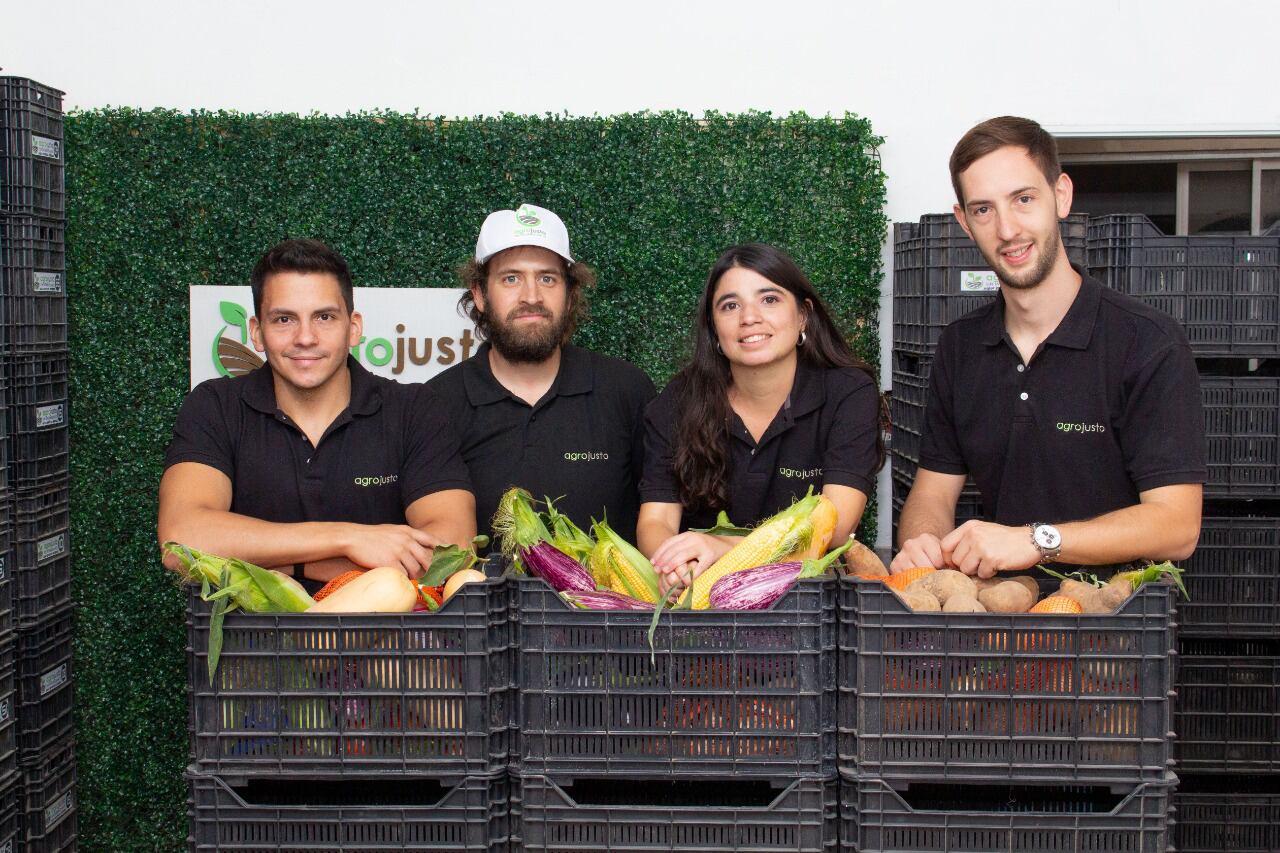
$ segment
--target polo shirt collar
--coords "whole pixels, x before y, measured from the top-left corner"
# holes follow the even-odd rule
[[[353,357],[347,355],[346,364],[351,376],[351,397],[347,409],[351,415],[371,415],[381,407],[381,392],[372,375]],[[243,400],[254,410],[274,416],[278,410],[274,389],[274,374],[268,362],[261,367],[252,371],[244,377],[245,385]]]
[[[463,367],[464,385],[469,403],[473,406],[488,405],[512,398],[512,394],[494,377],[489,359],[491,344],[486,341],[479,347],[474,355],[465,362]],[[561,359],[557,376],[548,392],[552,396],[564,396],[588,393],[593,389],[594,379],[589,355],[586,351],[571,345],[561,347]]]
[[[1081,287],[1067,313],[1043,344],[1081,350],[1086,349],[1090,343],[1096,322],[1101,301],[1101,284],[1078,265],[1072,263],[1072,269],[1081,276]],[[998,345],[1007,338],[1004,318],[1005,308],[1004,296],[1002,291],[986,317],[982,330],[982,342],[988,346]]]
[[[820,408],[825,402],[825,393],[824,370],[809,363],[801,356],[797,361],[796,373],[786,407],[792,420]]]

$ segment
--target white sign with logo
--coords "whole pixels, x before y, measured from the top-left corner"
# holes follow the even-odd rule
[[[422,382],[473,354],[481,343],[470,320],[458,314],[457,306],[462,288],[356,288],[354,294],[355,308],[363,316],[363,337],[351,354],[372,373],[404,382]],[[249,336],[249,319],[253,314],[252,294],[249,286],[190,286],[190,365],[191,387],[214,377],[243,374],[262,365],[264,355],[256,351]]]

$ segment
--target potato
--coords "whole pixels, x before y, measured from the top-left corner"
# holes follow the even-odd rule
[[[966,613],[983,613],[987,612],[986,607],[978,601],[976,597],[966,594],[953,594],[942,608],[943,612]]]
[[[1029,590],[1027,586],[1012,580],[1008,580],[988,589],[981,591],[977,596],[980,603],[984,605],[989,612],[1012,613],[1026,613],[1036,602],[1036,597]]]
[[[896,594],[913,612],[939,612],[942,608],[936,597],[926,591],[910,588]]]
[[[1129,598],[1133,593],[1132,583],[1126,579],[1120,579],[1109,583],[1100,591],[1100,599],[1103,605],[1108,608],[1107,612],[1113,612],[1119,609]]]
[[[889,574],[887,568],[874,551],[862,543],[855,541],[844,556],[847,574],[878,577],[883,577]]]
[[[1061,582],[1059,594],[1075,601],[1082,606],[1082,613],[1089,613],[1100,614],[1113,612],[1114,608],[1107,606],[1102,597],[1102,589],[1086,583],[1072,579],[1066,579]]]
[[[1035,578],[1025,575],[1007,577],[1005,580],[1021,584],[1029,590],[1032,595],[1034,600],[1040,598],[1040,587]]]
[[[940,605],[945,605],[953,595],[966,595],[976,598],[977,589],[973,579],[961,572],[953,569],[945,569],[930,573],[918,579],[908,586],[908,590],[915,589],[929,593],[937,599]]]

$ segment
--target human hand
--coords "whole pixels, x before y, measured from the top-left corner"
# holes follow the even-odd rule
[[[715,536],[688,531],[668,538],[656,549],[651,561],[658,575],[660,591],[664,596],[673,588],[690,586],[697,576],[732,547]]]
[[[377,525],[349,524],[346,533],[345,556],[357,565],[367,568],[386,566],[398,566],[404,569],[409,579],[417,579],[429,568],[432,558],[432,548],[441,543],[433,535],[408,525],[384,524]]]
[[[1013,527],[983,521],[971,520],[961,525],[941,540],[942,555],[946,563],[967,574],[983,578],[993,577],[997,572],[1020,570],[1035,566],[1041,559],[1041,553],[1032,542],[1027,528],[1022,526]]]
[[[937,569],[945,566],[941,541],[938,537],[930,533],[924,533],[906,541],[892,561],[889,568],[891,575],[911,568],[928,566]]]

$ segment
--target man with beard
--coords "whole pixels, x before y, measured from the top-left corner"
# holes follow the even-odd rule
[[[486,534],[503,491],[516,484],[539,498],[557,498],[557,507],[584,529],[595,519],[606,519],[619,534],[634,542],[643,447],[642,410],[656,392],[650,378],[630,363],[570,345],[568,341],[586,310],[586,291],[596,283],[592,268],[571,258],[567,228],[554,212],[525,203],[516,210],[499,210],[489,215],[481,227],[474,258],[457,271],[466,291],[459,303],[485,341],[473,356],[432,379],[427,385],[448,405],[475,492],[478,529]]]
[[[933,361],[918,473],[899,520],[900,551],[891,566],[895,572],[914,566],[950,567],[984,578],[1054,560],[1073,565],[1121,564],[1141,558],[1185,560],[1197,545],[1206,468],[1204,427],[1196,366],[1183,330],[1169,316],[1108,288],[1068,261],[1057,222],[1071,211],[1072,182],[1060,169],[1054,139],[1034,121],[1003,116],[975,126],[956,145],[949,164],[957,202],[953,212],[1000,280],[1000,296],[945,328]],[[955,505],[969,472],[981,489],[985,518],[954,526]]]

